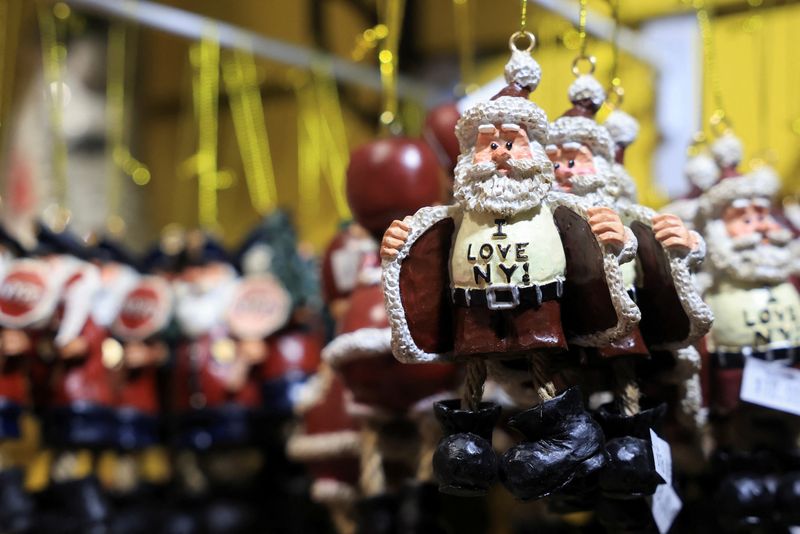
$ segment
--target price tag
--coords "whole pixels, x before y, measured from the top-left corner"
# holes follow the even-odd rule
[[[740,393],[741,400],[769,408],[794,414],[800,416],[800,370],[785,366],[780,362],[767,362],[756,358],[746,357]]]
[[[655,466],[657,473],[663,478],[667,485],[672,485],[672,466],[671,449],[669,443],[661,438],[650,428],[650,433]]]
[[[660,534],[666,534],[669,530],[682,507],[682,502],[672,486],[669,484],[661,484],[657,488],[654,494],[651,498],[651,508],[653,517]]]

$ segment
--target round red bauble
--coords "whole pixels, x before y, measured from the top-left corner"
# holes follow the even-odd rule
[[[442,203],[443,197],[439,168],[435,154],[423,141],[399,137],[371,141],[352,152],[347,173],[347,199],[355,220],[379,240],[392,221],[412,214],[422,207]]]

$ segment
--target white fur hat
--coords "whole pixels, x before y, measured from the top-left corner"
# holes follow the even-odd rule
[[[458,139],[461,153],[466,154],[472,149],[476,141],[479,126],[483,124],[501,124],[506,123],[517,124],[526,130],[529,140],[544,145],[547,138],[548,119],[543,110],[528,98],[529,93],[535,90],[541,78],[541,68],[528,51],[512,49],[512,55],[505,68],[505,78],[508,86],[489,101],[479,103],[464,111],[456,126],[455,132]]]
[[[756,169],[745,175],[733,176],[721,179],[718,183],[709,188],[700,198],[700,206],[701,216],[705,218],[717,218],[724,208],[737,199],[746,199],[765,198],[772,201],[780,188],[780,179],[773,169],[765,165]]]
[[[594,118],[597,111],[605,100],[605,91],[598,81],[591,75],[586,74],[580,76],[571,84],[568,94],[573,107],[549,126],[548,146],[570,143],[577,143],[589,147],[593,154],[612,162],[614,158],[615,149],[609,130],[597,123]]]

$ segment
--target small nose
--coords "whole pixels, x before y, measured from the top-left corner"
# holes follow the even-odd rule
[[[492,158],[495,163],[501,164],[505,164],[511,157],[510,153],[504,148],[499,148],[492,153]]]
[[[557,178],[568,178],[572,176],[572,171],[568,167],[563,164],[560,164],[555,168],[554,173]]]

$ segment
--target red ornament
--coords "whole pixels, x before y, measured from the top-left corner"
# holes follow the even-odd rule
[[[425,140],[434,151],[445,171],[451,176],[460,154],[459,142],[455,135],[455,128],[460,115],[455,103],[446,103],[438,106],[429,111],[425,121],[423,136]]]
[[[358,148],[352,153],[347,173],[347,199],[355,220],[364,227],[378,240],[392,221],[414,213],[423,206],[442,203],[443,199],[443,190],[440,171],[435,154],[423,141],[397,137],[373,141]]]

